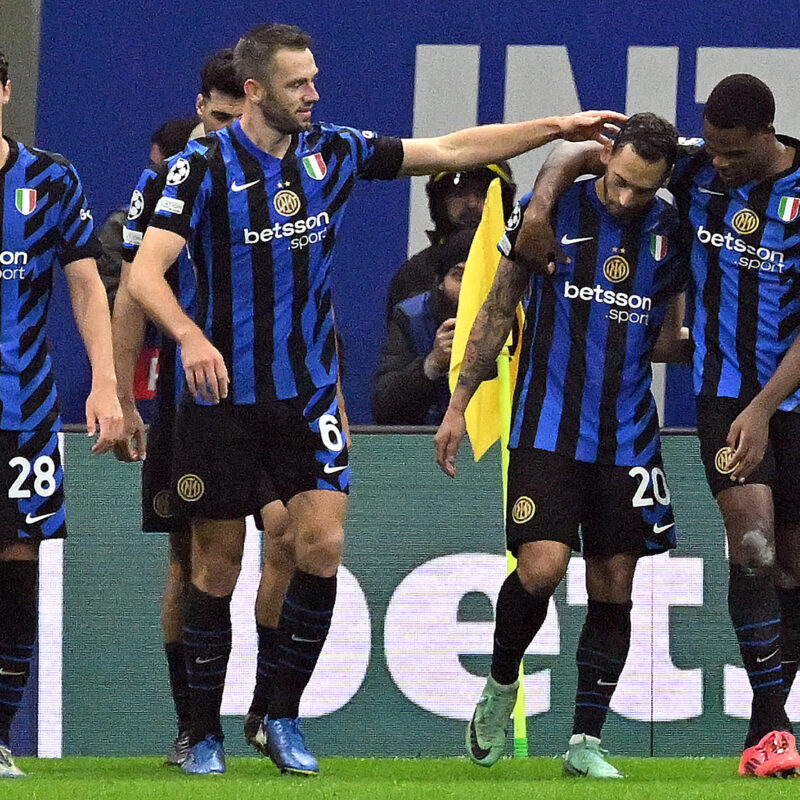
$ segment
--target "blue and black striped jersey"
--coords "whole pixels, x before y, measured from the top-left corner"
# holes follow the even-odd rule
[[[736,188],[727,188],[720,180],[700,140],[683,151],[671,183],[686,230],[693,277],[690,308],[694,346],[693,379],[695,395],[731,397],[748,403],[769,380],[800,329],[800,141],[782,136],[778,139],[795,150],[795,160],[790,169],[760,182],[752,182]],[[783,411],[800,409],[800,388],[779,406]]]
[[[403,161],[401,140],[329,124],[315,124],[309,131],[293,136],[288,151],[281,160],[267,154],[249,140],[237,122],[212,136],[193,142],[171,165],[163,195],[149,225],[178,233],[188,240],[197,275],[196,322],[221,353],[230,373],[233,403],[244,404],[309,395],[316,389],[336,383],[338,372],[330,282],[332,254],[343,212],[357,178],[386,180],[396,176]]]
[[[123,231],[123,259],[132,263],[144,234],[163,192],[170,167],[179,157],[175,156],[168,161],[148,166],[142,173],[131,197],[126,225]],[[161,336],[157,328],[149,323],[145,336],[145,345],[159,346],[158,377],[156,388],[160,402],[179,402],[185,385],[184,373],[174,340]],[[190,316],[194,315],[196,280],[194,268],[188,249],[184,248],[176,261],[167,271],[165,278],[184,311]],[[163,391],[163,386],[174,386],[173,394]]]
[[[70,163],[60,155],[32,148],[7,138],[10,149],[8,159],[0,171],[0,342],[0,430],[60,429],[56,391],[46,337],[45,324],[53,282],[53,267],[58,262],[62,267],[84,258],[96,258],[102,251],[94,234],[92,217],[78,175]]]
[[[557,205],[555,230],[564,252],[573,259],[570,264],[559,264],[553,276],[533,276],[527,306],[520,365],[515,392],[510,441],[511,448],[539,448],[590,463],[631,466],[647,464],[660,447],[656,404],[652,395],[650,358],[671,297],[684,288],[688,274],[678,241],[678,216],[674,206],[658,195],[645,215],[623,223],[611,215],[597,196],[594,179],[580,179],[563,196]],[[529,194],[512,213],[499,248],[506,256],[512,250]]]

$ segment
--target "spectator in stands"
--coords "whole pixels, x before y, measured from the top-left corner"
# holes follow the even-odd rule
[[[499,177],[501,181],[505,218],[511,214],[516,189],[508,162],[500,162],[464,172],[449,173],[441,172],[431,176],[426,185],[430,216],[434,226],[433,230],[427,232],[431,245],[414,255],[401,266],[390,282],[387,300],[387,322],[391,320],[394,308],[399,303],[408,298],[425,292],[433,285],[437,261],[436,248],[446,242],[453,233],[466,228],[476,228],[480,220],[487,190],[492,180]]]
[[[129,208],[127,204],[112,211],[104,221],[98,235],[103,251],[102,255],[97,259],[98,269],[107,293],[110,308],[113,308],[114,299],[119,284],[122,262],[123,232]],[[182,151],[186,146],[196,122],[194,118],[179,118],[165,122],[151,135],[150,159],[152,163],[158,163]]]
[[[449,236],[446,243],[435,248],[434,287],[425,292],[404,300],[395,306],[389,324],[373,392],[373,414],[379,424],[413,425],[418,424],[436,425],[441,421],[449,401],[448,375],[458,301],[464,267],[475,232],[472,228],[458,231]]]

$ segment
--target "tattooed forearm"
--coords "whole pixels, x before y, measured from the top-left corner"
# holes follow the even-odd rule
[[[525,268],[503,257],[500,262],[491,290],[477,315],[465,348],[465,355],[458,381],[458,386],[471,397],[482,381],[493,378],[496,368],[496,359],[507,339],[512,327],[516,307],[526,288],[529,276]]]

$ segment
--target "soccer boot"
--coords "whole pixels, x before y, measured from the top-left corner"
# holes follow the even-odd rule
[[[609,753],[600,747],[600,739],[586,734],[575,734],[570,738],[568,750],[564,756],[563,771],[565,775],[576,777],[608,778],[617,779],[625,777],[616,768],[607,761],[605,756]]]
[[[774,731],[765,735],[757,744],[745,749],[741,759],[738,771],[740,775],[751,775],[759,777],[778,776],[792,773],[795,769],[800,768],[800,756],[796,748],[796,743],[794,735],[785,731]]]
[[[25,773],[15,765],[10,749],[6,746],[0,743],[0,778],[17,778],[24,777]]]
[[[319,774],[319,768],[317,760],[308,750],[297,718],[282,718],[280,719],[265,719],[263,723],[267,739],[267,754],[282,773],[296,775],[309,776]]]
[[[207,735],[205,738],[191,747],[185,760],[181,766],[183,771],[188,774],[219,774],[225,772],[225,756],[221,736]]]
[[[170,766],[180,766],[185,762],[189,752],[189,735],[188,731],[179,731],[175,739],[167,753],[164,764]]]
[[[244,721],[244,733],[246,741],[261,754],[269,757],[269,753],[267,745],[267,735],[263,719],[255,714],[248,712]]]
[[[506,746],[506,730],[509,718],[515,705],[519,686],[519,680],[509,685],[500,685],[490,675],[466,730],[465,745],[468,756],[473,763],[489,768],[502,756]]]

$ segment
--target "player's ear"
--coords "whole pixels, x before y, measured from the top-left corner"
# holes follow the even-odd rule
[[[603,148],[600,154],[601,162],[606,166],[608,165],[611,159],[613,143],[610,141],[604,142]]]
[[[260,103],[263,89],[262,85],[257,81],[249,77],[244,83],[243,87],[244,89],[246,98],[251,101],[256,103]]]
[[[202,111],[206,101],[205,97],[202,93],[198,93],[196,100],[196,111],[198,116],[202,116]]]
[[[0,103],[4,104],[8,103],[10,99],[11,89],[11,80],[9,79],[0,91]]]

